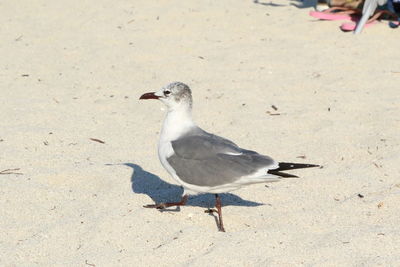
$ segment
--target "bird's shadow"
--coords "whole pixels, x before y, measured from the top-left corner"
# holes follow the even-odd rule
[[[133,163],[124,163],[123,165],[130,167],[133,171],[131,178],[131,186],[134,193],[148,195],[154,203],[169,202],[179,201],[183,193],[183,189],[182,187],[165,182],[156,175],[144,170],[141,166]],[[221,196],[223,206],[249,206],[247,207],[265,205],[261,203],[245,200],[231,193],[224,193],[219,195]],[[215,198],[213,194],[203,194],[196,196],[190,197],[186,205],[202,207],[206,208],[213,207],[215,203]],[[152,203],[142,203],[145,204],[154,204]]]

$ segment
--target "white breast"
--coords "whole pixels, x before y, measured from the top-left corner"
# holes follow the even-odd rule
[[[167,159],[175,153],[172,146],[171,142],[177,139],[192,129],[196,126],[192,120],[191,116],[188,110],[182,109],[176,109],[168,112],[163,124],[160,136],[158,147],[158,153],[160,161],[163,166],[167,171],[179,184],[183,186],[185,190],[184,194],[194,195],[200,192],[204,193],[209,192],[215,192],[209,187],[197,186],[186,183],[179,178],[172,166],[168,163]],[[215,188],[217,193],[222,192],[226,192],[226,188]],[[234,186],[231,190],[236,189],[236,186]]]
[[[191,129],[195,125],[191,117],[190,111],[186,108],[177,108],[173,110],[170,110],[167,114],[162,127],[158,146],[158,150],[159,158],[162,164],[172,176],[176,173],[169,164],[166,159],[175,153],[172,147],[171,142],[177,139]]]
[[[167,158],[174,154],[174,149],[173,151],[172,145],[170,141],[166,141],[162,142],[161,139],[158,148],[158,153],[159,159],[164,168],[174,177],[176,176],[176,174],[174,170],[169,163],[168,164]]]

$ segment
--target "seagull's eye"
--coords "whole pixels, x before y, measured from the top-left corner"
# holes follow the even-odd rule
[[[166,90],[164,92],[165,97],[166,96],[168,96],[171,92],[172,91]]]

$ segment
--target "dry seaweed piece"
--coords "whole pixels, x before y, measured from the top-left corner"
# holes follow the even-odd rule
[[[24,173],[17,172],[15,172],[20,170],[20,168],[15,168],[13,169],[7,169],[0,171],[0,175],[5,175],[12,174],[21,175]]]
[[[105,142],[99,139],[95,138],[90,138],[90,140],[100,143],[105,144]]]

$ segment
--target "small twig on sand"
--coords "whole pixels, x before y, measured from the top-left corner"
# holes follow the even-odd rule
[[[89,263],[88,260],[85,260],[85,264],[91,266],[95,267],[96,265],[92,263]]]
[[[275,116],[283,114],[284,113],[271,113],[270,111],[266,111],[266,113],[272,116]]]
[[[12,174],[21,175],[24,173],[15,172],[21,169],[20,168],[16,168],[14,169],[7,169],[0,171],[0,175],[5,175]]]
[[[105,142],[99,139],[94,138],[90,138],[90,140],[100,143],[105,144]]]

